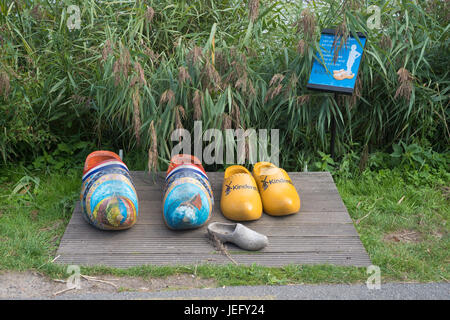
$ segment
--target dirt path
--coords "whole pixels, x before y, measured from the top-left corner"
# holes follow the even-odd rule
[[[81,289],[75,289],[64,291],[68,288],[67,284],[57,279],[52,279],[39,273],[30,271],[24,272],[0,272],[0,298],[17,298],[21,299],[28,298],[38,298],[69,297],[73,295],[102,293],[135,292],[154,292],[179,289],[206,288],[216,287],[215,280],[202,279],[188,275],[181,274],[164,278],[156,278],[146,279],[131,277],[100,276],[85,278],[81,277],[80,282]]]

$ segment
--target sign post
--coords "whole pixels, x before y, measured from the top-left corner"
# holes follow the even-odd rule
[[[340,94],[352,95],[354,90],[364,49],[366,42],[366,36],[361,33],[357,33],[357,37],[349,36],[344,44],[340,45],[341,39],[337,39],[336,31],[333,29],[324,29],[321,34],[320,43],[320,52],[316,53],[317,58],[314,60],[309,80],[307,84],[308,89],[334,93],[334,97],[337,104],[337,95]],[[330,127],[331,131],[330,152],[332,159],[334,156],[334,149],[336,132],[336,119],[332,116]]]

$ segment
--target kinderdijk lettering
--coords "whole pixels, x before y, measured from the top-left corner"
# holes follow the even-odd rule
[[[267,161],[279,166],[279,129],[271,129],[269,138],[267,129],[224,129],[225,137],[222,131],[218,129],[208,129],[203,132],[203,126],[201,121],[194,121],[194,138],[192,141],[190,132],[185,129],[177,129],[172,132],[171,137],[172,142],[179,141],[172,149],[171,156],[179,154],[192,154],[192,143],[193,141],[194,150],[193,154],[203,163],[208,165],[215,164],[224,164],[224,153],[225,155],[225,164],[244,164],[247,159],[249,164],[254,164],[259,161]],[[203,150],[203,142],[209,142],[209,143]],[[267,152],[270,143],[270,156]]]

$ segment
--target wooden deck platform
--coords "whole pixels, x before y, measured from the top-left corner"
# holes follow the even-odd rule
[[[139,216],[136,225],[129,230],[119,231],[100,231],[89,225],[83,220],[78,202],[61,242],[57,254],[56,263],[84,265],[103,265],[124,268],[143,264],[160,265],[190,265],[207,263],[226,264],[233,262],[221,252],[217,252],[207,236],[206,226],[199,229],[183,231],[172,231],[165,226],[162,215],[163,181],[163,173],[154,181],[147,172],[131,172],[138,193],[139,205]],[[264,213],[261,219],[243,224],[256,231],[267,235],[270,243],[266,248],[257,252],[244,251],[231,244],[226,245],[228,251],[233,260],[240,264],[250,265],[254,263],[266,266],[281,266],[291,264],[327,264],[361,266],[367,266],[371,264],[369,257],[362,244],[334,183],[332,176],[327,172],[311,172],[309,173],[289,173],[301,199],[301,209],[299,213],[284,217],[272,217]],[[214,211],[210,221],[231,222],[224,217],[220,210],[220,200],[223,177],[223,172],[208,172],[215,198]]]

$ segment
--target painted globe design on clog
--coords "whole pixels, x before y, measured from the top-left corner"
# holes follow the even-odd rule
[[[171,229],[180,230],[197,228],[203,226],[209,219],[211,215],[214,203],[212,189],[208,178],[200,162],[196,157],[189,155],[177,155],[172,158],[167,172],[163,205],[163,210],[164,220],[167,226]]]
[[[80,196],[83,216],[87,222],[99,229],[106,230],[119,230],[131,228],[135,223],[138,215],[138,200],[136,191],[128,170],[127,166],[123,163],[118,155],[109,151],[95,151],[86,158],[83,174],[81,192]]]

